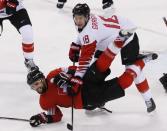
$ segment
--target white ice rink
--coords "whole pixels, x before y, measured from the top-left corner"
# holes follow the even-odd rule
[[[158,79],[162,76],[162,73],[167,72],[167,28],[162,20],[163,16],[167,17],[167,0],[114,0],[117,13],[130,19],[140,27],[151,30],[147,31],[139,28],[137,31],[140,40],[141,50],[149,50],[159,52],[159,58],[155,61],[148,63],[145,68],[145,73],[148,79],[153,96],[156,103],[157,109],[154,115],[148,115],[146,111],[146,107],[142,97],[141,96],[134,85],[126,90],[126,96],[120,99],[107,103],[106,107],[112,110],[113,114],[106,113],[92,114],[86,115],[84,110],[75,110],[74,117],[74,131],[152,131],[167,131],[167,95],[164,90]],[[51,70],[57,67],[67,66],[72,64],[68,58],[68,52],[70,44],[74,39],[76,35],[76,32],[72,17],[71,11],[74,5],[78,2],[87,2],[90,6],[93,12],[99,14],[103,14],[101,0],[67,0],[64,10],[58,10],[56,7],[57,0],[24,0],[23,2],[28,11],[33,25],[35,46],[35,61],[42,71],[46,74]],[[39,95],[32,91],[26,83],[26,77],[27,71],[24,65],[24,59],[22,54],[21,41],[21,37],[13,26],[8,21],[4,21],[4,31],[0,39],[0,116],[24,118],[28,119],[33,115],[41,112],[38,102]],[[36,128],[30,127],[29,123],[9,120],[0,120],[0,131],[67,131],[66,124],[71,121],[71,108],[68,109],[62,108],[64,116],[61,122],[47,125],[43,125]],[[109,78],[111,78],[119,75],[124,71],[124,67],[121,64],[119,54],[112,66],[112,73]]]

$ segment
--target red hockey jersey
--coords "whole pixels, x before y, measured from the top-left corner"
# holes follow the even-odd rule
[[[39,100],[41,108],[45,110],[48,110],[55,107],[55,106],[66,107],[71,107],[71,101],[72,101],[71,97],[67,95],[67,92],[63,89],[57,86],[56,84],[52,83],[52,78],[53,78],[57,75],[62,71],[62,68],[61,68],[53,70],[49,73],[46,79],[47,80],[48,88],[47,92],[41,95],[40,98],[40,102]],[[82,109],[83,105],[82,104],[81,92],[76,96],[74,98],[74,108],[81,109]]]

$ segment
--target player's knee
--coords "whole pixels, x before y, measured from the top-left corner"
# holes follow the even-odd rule
[[[134,78],[132,77],[134,77],[132,73],[134,73],[132,71],[128,70],[127,70],[118,78],[118,82],[123,89],[125,89],[129,87],[133,82]]]
[[[140,81],[138,80],[142,81],[144,77],[145,80],[145,78],[142,74],[142,70],[144,66],[143,62],[141,61],[137,61],[136,63],[132,65],[126,66],[126,70],[119,78],[119,82],[120,84],[124,89],[129,87],[135,79],[135,84],[137,80]]]
[[[33,33],[32,26],[30,25],[24,25],[26,26],[22,26],[19,30],[21,34],[23,43],[33,43]]]
[[[145,64],[143,60],[144,59],[140,59],[138,60],[133,64],[135,65],[141,68],[139,69],[142,70],[144,68]]]
[[[127,72],[132,76],[134,77],[132,78],[135,78],[139,76],[140,76],[140,75],[142,71],[143,66],[141,64],[139,60],[139,63],[137,62],[132,65],[130,65],[126,66],[126,72]]]

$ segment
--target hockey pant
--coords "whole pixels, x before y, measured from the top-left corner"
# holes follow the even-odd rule
[[[102,73],[97,70],[95,64],[97,63],[93,63],[87,71],[83,78],[83,84],[84,82],[82,89],[82,93],[83,105],[85,109],[89,106],[92,106],[97,107],[101,105],[103,105],[108,101],[116,99],[124,96],[125,94],[123,89],[119,86],[118,82],[118,78],[115,78],[111,80],[105,81],[105,78],[110,74],[110,70],[109,69],[105,72]]]

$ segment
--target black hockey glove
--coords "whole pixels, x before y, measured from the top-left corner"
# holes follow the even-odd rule
[[[44,123],[48,123],[48,119],[46,114],[43,112],[42,113],[35,115],[30,118],[30,124],[32,127],[36,127],[41,124]]]
[[[6,7],[6,14],[11,15],[9,14],[14,14],[16,12],[16,8],[19,3],[17,0],[7,0]]]
[[[53,83],[60,87],[61,88],[62,88],[69,83],[71,77],[72,76],[64,72],[61,72],[53,78]]]
[[[163,75],[159,80],[163,86],[166,92],[167,92],[167,74],[165,72]]]
[[[125,41],[130,38],[133,34],[133,32],[134,34],[137,28],[132,28],[130,29],[121,29],[119,32],[119,37],[122,41],[126,42]]]

